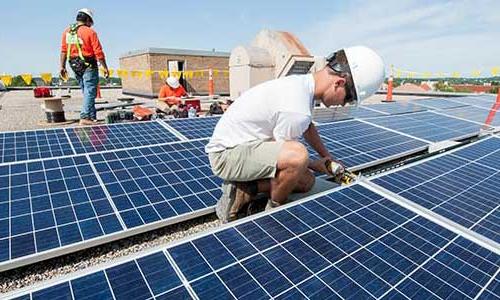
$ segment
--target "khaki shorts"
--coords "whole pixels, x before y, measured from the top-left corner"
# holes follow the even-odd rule
[[[277,164],[279,153],[284,142],[282,141],[257,141],[239,145],[233,148],[230,148],[223,151],[208,154],[213,173],[226,181],[241,181],[243,182],[266,178],[274,178],[277,170]]]

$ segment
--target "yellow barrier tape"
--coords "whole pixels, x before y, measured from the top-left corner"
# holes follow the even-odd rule
[[[475,77],[479,77],[481,73],[481,71],[479,70],[473,70],[471,73],[472,76]]]
[[[10,86],[12,83],[12,78],[14,78],[10,75],[2,75],[1,77],[0,75],[0,80],[2,81],[5,86]]]
[[[31,85],[32,79],[32,74],[27,74],[27,73],[25,74],[21,74],[21,77],[23,80],[27,85]]]
[[[47,85],[51,84],[52,78],[52,74],[50,73],[43,73],[40,75],[42,79]]]

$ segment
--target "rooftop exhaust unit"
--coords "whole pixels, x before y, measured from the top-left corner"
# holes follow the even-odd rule
[[[292,33],[280,31],[262,30],[257,35],[250,46],[238,46],[232,50],[229,61],[230,77],[230,95],[232,99],[235,99],[248,89],[262,82],[269,80],[294,74],[305,74],[309,72],[316,60],[298,39]]]

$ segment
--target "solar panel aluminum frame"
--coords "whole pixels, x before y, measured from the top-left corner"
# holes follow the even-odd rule
[[[96,170],[90,157],[93,153],[88,153],[84,154],[77,154],[64,157],[86,156],[92,169],[99,182],[99,183],[112,207],[123,229],[117,232],[97,237],[71,244],[37,253],[35,253],[6,261],[0,263],[0,273],[5,271],[39,262],[45,260],[61,256],[122,239],[157,229],[189,220],[215,212],[215,206],[205,208],[166,219],[159,220],[151,223],[145,224],[129,229],[124,226],[124,222],[115,206],[113,201],[101,178]],[[168,145],[182,143],[187,141],[177,141],[173,142],[122,149],[109,150],[98,152],[101,153],[106,153],[126,150],[127,149],[139,149],[154,146]],[[51,157],[37,160],[42,161],[56,159]],[[201,139],[191,140],[188,142],[207,140],[203,138]]]
[[[159,122],[163,124],[162,125],[173,133],[178,137],[181,139],[186,140],[186,141],[191,140],[179,131],[169,124],[169,122],[185,122],[189,120],[211,119],[219,119],[222,117],[219,115],[213,115],[211,116],[200,117],[189,119],[191,118],[181,118],[167,119],[159,120]],[[206,136],[208,137],[203,137],[205,138],[209,138],[212,136]]]
[[[0,163],[0,167],[1,166],[7,165],[15,163],[22,163],[42,160],[54,158],[71,157],[78,155],[83,155],[87,153],[77,153],[74,147],[75,146],[72,141],[67,131],[77,128],[93,128],[89,126],[79,126],[75,127],[59,127],[43,129],[28,130],[12,131],[4,131],[0,133],[17,133],[42,131],[51,130],[62,130],[73,152],[73,154],[57,156],[14,161]],[[165,123],[160,120],[156,120],[152,121],[145,121],[138,123],[116,123],[100,125],[101,126],[119,126],[125,124],[137,124],[154,123],[158,123],[172,134],[178,138],[182,141],[188,141],[188,139],[169,126],[165,126]],[[135,146],[137,147],[132,147],[117,149],[99,151],[90,153],[99,153],[109,151],[118,150],[122,150],[134,148],[139,148],[144,146]],[[162,143],[158,144],[143,145],[146,146],[150,146],[166,144],[167,143]],[[179,142],[177,141],[167,142],[170,143]]]
[[[417,140],[427,143],[428,145],[420,147],[400,153],[387,157],[369,162],[349,168],[350,171],[355,172],[371,167],[398,159],[404,157],[409,156],[422,151],[427,151],[429,148],[430,142],[407,134],[390,129],[380,126],[376,124],[369,123],[362,119],[354,118],[355,119],[350,119],[320,124],[321,126],[331,124],[333,123],[338,124],[343,122],[358,121],[384,130],[389,131]],[[320,132],[321,137],[333,142],[339,143],[347,147],[351,147],[347,144],[344,144],[344,142],[333,139],[323,135],[322,136]]]
[[[441,157],[446,156],[475,145],[477,143],[470,143],[470,144],[447,151],[397,168],[383,173],[377,174],[368,178],[360,178],[359,183],[363,186],[383,196],[399,205],[404,207],[458,234],[463,236],[487,249],[500,255],[500,244],[476,232],[442,216],[429,209],[428,209],[389,190],[375,183],[371,182],[371,180],[375,179],[404,170]],[[491,136],[480,141],[483,141],[492,138],[499,138],[497,137]]]
[[[172,127],[168,125],[168,123],[161,120],[157,121],[165,128],[170,131],[177,137],[181,140],[184,141],[188,141],[190,140],[181,133]]]
[[[75,155],[77,154],[71,141],[70,137],[69,137],[65,127],[57,127],[55,128],[40,129],[28,130],[6,131],[4,131],[0,132],[0,134],[7,134],[24,133],[41,131],[54,130],[62,130],[70,146],[73,153],[73,154],[49,157],[31,159],[15,161],[5,162],[0,162],[0,166],[7,165],[15,163],[19,163],[33,161],[42,160],[48,158],[59,158],[68,156]]]
[[[484,130],[487,133],[495,133],[500,132],[500,126],[487,125],[483,123],[469,119],[464,118],[454,115],[448,114],[446,110],[442,111],[433,111],[437,114],[443,115],[448,117],[452,117],[458,119],[482,125],[485,127]],[[473,106],[473,108],[481,110],[484,110],[486,114],[490,112],[486,109],[481,107]],[[464,106],[462,107],[458,107],[452,109],[466,108],[468,106]],[[496,112],[499,116],[500,116],[500,112]]]
[[[161,245],[136,253],[118,259],[108,263],[70,274],[44,282],[9,293],[4,296],[9,299],[25,295],[28,293],[47,288],[94,273],[131,261],[142,258],[160,251],[166,256],[169,262],[173,267],[177,276],[181,279],[184,287],[188,290],[191,295],[196,295],[192,289],[192,286],[186,284],[187,280],[168,251],[176,246],[207,236],[213,235],[226,229],[238,226],[239,225],[276,212],[287,209],[293,206],[302,204],[307,201],[315,199],[325,195],[345,189],[351,186],[343,186],[331,189],[279,207],[267,212],[262,212],[243,219],[238,220],[227,224],[222,225],[212,230],[205,232],[201,232],[188,237],[183,238],[166,245]],[[500,270],[499,268],[488,282],[484,286],[483,290],[478,294],[481,294],[494,280]],[[359,185],[372,191],[384,197],[371,186],[360,181]],[[409,219],[409,221],[415,218],[422,217],[418,212],[414,217]],[[464,237],[460,233],[455,238],[450,241],[451,242],[457,238]],[[415,270],[422,268],[425,262],[415,268]],[[393,201],[392,198],[385,198],[389,201]],[[377,237],[375,241],[379,240],[382,237]],[[446,246],[445,246],[439,251],[443,251]],[[362,245],[360,249],[365,248]],[[445,225],[444,228],[449,229]]]
[[[467,107],[468,105],[460,103],[449,101],[448,99],[440,98],[429,98],[427,99],[417,100],[413,102],[415,105],[423,107],[427,109],[427,110],[438,111],[450,109],[463,107]],[[419,103],[423,100],[440,100],[447,101],[453,104],[454,104],[458,105],[453,107],[447,108],[437,108],[432,106],[432,105],[424,103]]]
[[[426,151],[428,150],[428,146],[425,146],[417,148],[407,151],[381,159],[366,163],[349,168],[348,169],[349,171],[354,172],[358,172],[371,167],[378,166],[376,165],[387,163],[397,159],[407,157],[422,151]],[[325,175],[321,177],[328,177],[328,175]]]
[[[422,110],[412,111],[406,111],[393,113],[389,113],[382,110],[378,110],[377,108],[372,106],[376,106],[380,107],[385,105],[390,107],[391,103],[377,103],[364,105],[361,107],[363,107],[376,112],[381,113],[387,116],[391,116],[408,114],[422,112],[428,111],[431,109],[430,108],[419,105],[413,101],[409,101],[404,104],[409,105],[416,106],[416,108],[420,108]],[[394,104],[398,105],[398,102],[394,102]]]
[[[43,282],[6,294],[5,297],[10,299],[44,288],[50,287],[71,280],[96,272],[104,270],[108,268],[113,267],[132,260],[147,256],[160,251],[164,252],[172,265],[173,265],[177,275],[182,279],[184,277],[179,269],[178,269],[168,253],[167,250],[190,241],[203,237],[211,235],[224,230],[272,213],[287,209],[293,206],[298,205],[307,201],[312,200],[331,193],[345,189],[351,186],[339,186],[318,193],[283,205],[276,208],[271,211],[266,211],[260,212],[249,217],[243,218],[220,226],[211,230],[194,234],[169,243],[166,245],[158,245],[145,250],[128,255],[95,267],[89,267],[88,269],[82,270]]]
[[[439,143],[445,141],[458,141],[482,135],[485,129],[482,129],[476,133],[467,134],[453,138],[454,139],[439,141],[435,142],[431,141],[404,133],[397,130],[388,128],[381,125],[378,125],[370,122],[370,120],[376,118],[364,118],[359,120],[368,124],[382,128],[417,139],[428,143],[433,144]],[[402,115],[406,115],[426,113],[430,113],[439,115],[471,123],[478,124],[469,120],[466,120],[452,116],[437,113],[435,110],[428,110],[426,111],[422,111],[410,113],[400,114],[394,115],[384,116],[384,118],[388,117],[395,118]],[[377,117],[380,118],[382,117]]]
[[[360,185],[383,196],[387,199],[433,222],[481,246],[499,255],[500,255],[500,244],[497,243],[463,226],[448,219],[405,198],[380,186],[365,179],[361,179],[359,182]]]
[[[495,95],[485,95],[481,96],[472,94],[463,97],[459,97],[451,99],[449,100],[456,103],[461,104],[472,106],[485,109],[488,109],[495,104]],[[468,98],[472,98],[472,101],[468,102],[463,100]],[[491,99],[485,99],[489,97]],[[477,102],[480,102],[479,105]],[[475,103],[474,101],[475,99],[476,101]]]

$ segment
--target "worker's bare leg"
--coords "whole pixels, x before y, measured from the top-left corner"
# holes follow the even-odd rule
[[[270,201],[278,205],[286,203],[289,194],[297,188],[305,190],[307,184],[303,183],[299,186],[300,179],[308,172],[308,153],[306,148],[302,143],[291,141],[289,141],[284,143],[278,157],[277,168],[277,172],[275,178],[271,179],[270,184]]]
[[[296,185],[293,190],[293,193],[305,193],[311,190],[315,182],[315,178],[312,172],[307,168],[299,177],[298,183]],[[268,194],[270,197],[271,185],[271,179],[263,179],[257,181],[258,187],[258,192]]]

